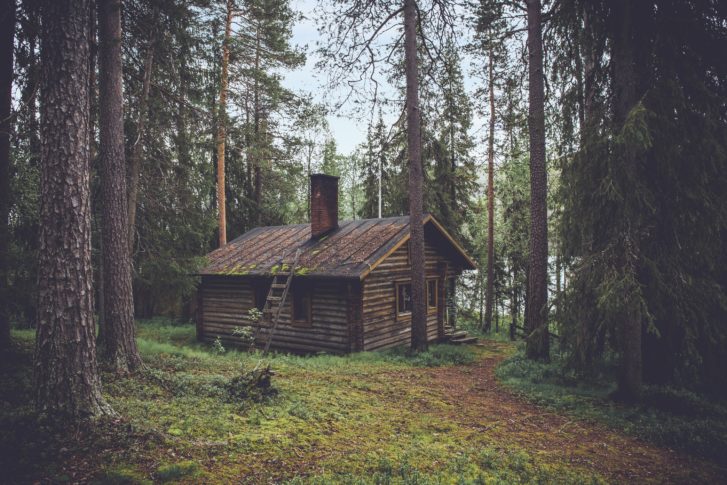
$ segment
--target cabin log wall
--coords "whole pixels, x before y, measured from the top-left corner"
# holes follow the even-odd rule
[[[411,279],[411,267],[409,261],[407,244],[403,244],[380,264],[365,278],[363,288],[363,350],[372,350],[402,345],[409,345],[411,337],[411,316],[396,317],[396,282],[408,283]],[[445,278],[459,274],[460,270],[447,263],[448,259],[429,242],[425,240],[425,252],[426,258],[425,271],[427,280],[433,278],[438,280],[440,295],[442,295],[442,283]],[[427,311],[427,335],[429,341],[435,341],[443,336],[443,324],[442,299],[438,299],[437,311]]]
[[[293,296],[293,289],[289,293],[277,328],[274,334],[271,346],[274,350],[302,353],[320,352],[345,353],[350,351],[349,342],[349,312],[345,290],[346,285],[334,280],[311,280],[306,283],[312,285],[312,316],[310,324],[300,323],[291,324],[291,304]],[[236,327],[253,326],[248,316],[248,310],[254,306],[254,286],[256,279],[231,276],[204,276],[199,289],[200,295],[200,317],[201,339],[209,341],[219,338],[224,344],[241,345],[241,339],[231,334]],[[257,345],[264,345],[268,335],[265,328],[259,333]]]

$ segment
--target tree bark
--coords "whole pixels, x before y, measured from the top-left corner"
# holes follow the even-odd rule
[[[417,30],[417,17],[416,0],[404,0],[404,40],[406,83],[406,105],[409,170],[410,253],[411,257],[412,312],[411,331],[411,348],[416,351],[422,351],[428,349],[426,321],[425,294],[425,264],[423,216],[423,170],[421,156],[421,120],[418,89]]]
[[[530,360],[549,360],[549,340],[547,310],[547,263],[548,253],[547,230],[547,182],[544,115],[544,85],[541,4],[540,0],[527,0],[528,33],[529,113],[531,210],[530,238],[529,275],[527,300],[528,312],[526,354]]]
[[[38,273],[38,324],[34,368],[36,409],[55,423],[67,425],[113,412],[102,396],[96,358],[92,287],[89,146],[89,0],[45,0],[42,5],[41,60],[41,128],[42,148],[39,268]]]
[[[152,74],[154,66],[156,36],[152,33],[150,38],[144,63],[144,69],[141,94],[139,99],[138,116],[136,123],[136,138],[132,146],[132,150],[128,165],[129,169],[128,208],[128,231],[129,247],[132,254],[134,249],[134,243],[136,231],[136,218],[141,160],[143,144],[142,139],[145,131]],[[158,17],[158,10],[155,8],[152,18],[152,25],[156,25]]]
[[[488,82],[489,96],[489,108],[490,112],[488,146],[488,175],[487,198],[488,224],[487,249],[487,277],[485,318],[484,331],[489,332],[492,326],[493,300],[494,274],[494,143],[495,121],[494,78],[494,57],[492,47],[490,45],[489,52]]]
[[[104,333],[99,342],[99,356],[117,372],[126,373],[137,369],[142,363],[136,346],[135,335],[130,251],[128,242],[129,236],[126,166],[124,143],[121,41],[121,0],[98,0],[99,54],[99,111],[102,206],[103,273],[104,283]]]
[[[220,93],[218,111],[218,122],[216,139],[217,157],[217,201],[218,213],[219,247],[225,246],[227,242],[226,227],[226,204],[225,181],[225,152],[226,132],[227,114],[226,110],[227,102],[228,78],[229,48],[231,33],[233,10],[233,0],[227,0],[227,7],[221,69],[221,78]]]
[[[0,9],[0,175],[0,350],[8,347],[10,342],[9,281],[9,262],[8,258],[10,238],[9,216],[10,206],[10,138],[12,126],[11,119],[14,38],[15,24],[15,0],[3,0]]]

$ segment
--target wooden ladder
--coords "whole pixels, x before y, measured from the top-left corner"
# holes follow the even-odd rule
[[[258,336],[263,328],[268,329],[267,340],[263,349],[263,355],[266,355],[269,349],[283,309],[289,291],[300,254],[300,249],[297,249],[292,262],[289,264],[284,261],[285,257],[281,258],[280,264],[280,268],[274,275],[266,300],[262,313],[262,318],[254,337],[250,345],[250,351],[254,348]],[[270,323],[265,326],[265,322]]]

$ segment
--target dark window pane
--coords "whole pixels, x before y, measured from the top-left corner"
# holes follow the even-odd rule
[[[411,298],[411,284],[401,284],[397,286],[398,294],[398,313],[406,313],[411,312],[412,305]]]
[[[428,307],[433,308],[437,307],[437,280],[428,280]]]
[[[295,285],[292,289],[293,317],[294,321],[309,322],[311,317],[311,293],[310,289],[302,285]]]
[[[270,287],[270,283],[261,281],[254,284],[254,290],[255,306],[258,310],[262,311],[266,302],[268,292]]]

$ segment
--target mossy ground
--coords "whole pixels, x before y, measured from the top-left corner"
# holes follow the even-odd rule
[[[434,346],[430,352],[412,357],[401,351],[363,353],[342,357],[323,355],[311,357],[276,355],[267,359],[274,371],[275,396],[256,401],[237,402],[229,398],[228,387],[231,379],[256,366],[261,356],[228,350],[223,353],[194,341],[194,328],[156,320],[139,324],[139,345],[147,368],[130,378],[103,374],[105,396],[122,418],[101,423],[93,433],[69,436],[46,436],[35,427],[31,412],[30,367],[32,332],[17,332],[15,353],[0,373],[0,387],[9,393],[0,400],[0,461],[6,477],[22,483],[40,479],[56,481],[110,483],[240,483],[290,482],[295,483],[530,483],[534,482],[593,483],[625,481],[714,481],[721,471],[715,464],[652,446],[599,426],[531,405],[500,387],[494,377],[495,365],[514,350],[510,344],[493,342],[471,347]]]

